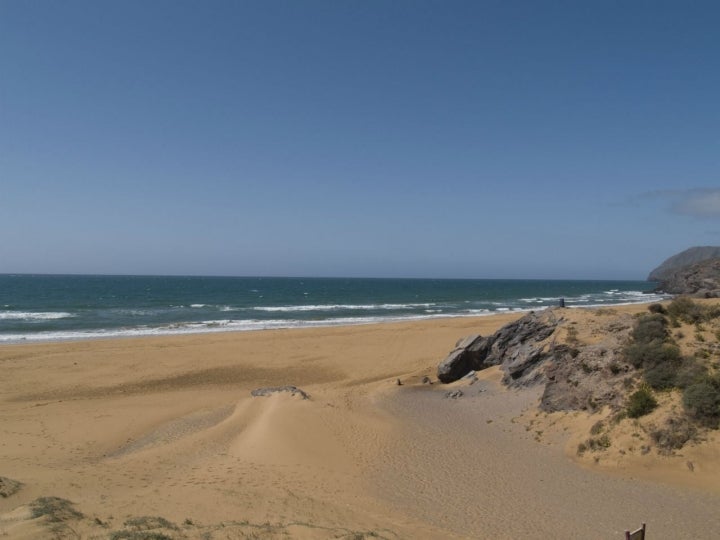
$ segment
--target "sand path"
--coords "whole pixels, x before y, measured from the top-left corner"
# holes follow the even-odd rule
[[[383,409],[402,422],[402,428],[384,453],[382,474],[377,475],[377,494],[399,513],[423,519],[436,527],[466,538],[622,538],[624,529],[647,521],[652,538],[715,538],[720,530],[720,497],[716,494],[625,477],[621,478],[579,467],[566,457],[561,444],[547,443],[515,418],[536,404],[538,393],[534,391],[508,391],[493,381],[481,380],[471,386],[460,385],[466,395],[456,400],[443,398],[444,389],[423,387],[403,392],[394,392],[381,401]]]

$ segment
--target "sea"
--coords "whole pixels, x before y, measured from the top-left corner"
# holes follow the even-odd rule
[[[657,284],[644,281],[513,280],[495,279],[408,279],[137,276],[45,275],[0,275],[0,343],[36,342],[143,336],[349,325],[491,315],[506,312],[524,312],[558,305],[562,297],[567,307],[606,306],[659,301],[666,297],[652,292]]]

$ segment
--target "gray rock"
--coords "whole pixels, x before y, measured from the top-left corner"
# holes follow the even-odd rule
[[[463,396],[465,394],[461,391],[463,390],[455,389],[457,390],[452,390],[445,393],[444,397],[448,399],[457,399]]]
[[[542,370],[545,386],[540,403],[540,409],[547,412],[578,410],[596,411],[606,405],[616,408],[623,407],[627,392],[623,382],[633,370],[626,362],[622,352],[624,343],[628,340],[632,327],[630,314],[621,314],[618,320],[609,320],[598,330],[602,338],[596,343],[576,346],[558,345],[553,354],[544,364]]]
[[[427,376],[424,376],[421,382],[424,384],[432,384],[432,383],[431,379]]]
[[[265,387],[256,389],[251,392],[251,395],[255,397],[268,396],[276,393],[285,392],[289,392],[293,396],[299,395],[303,400],[309,399],[310,396],[304,391],[294,386],[288,385],[287,386],[269,387]]]
[[[594,335],[601,336],[599,340],[586,344],[578,342],[570,344],[555,341],[554,332],[567,322],[551,308],[541,312],[529,314],[516,321],[505,326],[489,337],[469,340],[470,345],[465,350],[454,350],[444,363],[453,361],[465,353],[464,362],[450,367],[441,365],[445,372],[439,368],[439,375],[457,373],[455,380],[467,376],[472,383],[475,375],[471,370],[479,370],[491,365],[499,365],[504,374],[502,382],[509,387],[518,388],[539,384],[544,386],[539,409],[550,412],[565,410],[584,410],[595,411],[606,405],[616,408],[623,406],[626,392],[624,385],[629,375],[633,377],[633,369],[626,362],[622,352],[623,346],[630,338],[634,320],[630,314],[618,314],[612,317],[597,317],[594,323]],[[470,348],[481,349],[484,354],[475,356],[469,353]]]
[[[494,365],[502,364],[507,376],[515,380],[521,378],[535,364],[541,359],[542,344],[555,330],[560,321],[551,308],[538,313],[532,312],[518,320],[505,326],[492,335],[484,338],[479,335],[470,336],[459,342],[456,347],[438,366],[438,379],[445,384],[459,379],[474,370],[481,370]]]
[[[9,497],[18,491],[19,491],[23,484],[9,478],[0,476],[0,497],[5,498]]]

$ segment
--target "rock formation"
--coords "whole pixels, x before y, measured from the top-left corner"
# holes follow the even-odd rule
[[[438,367],[438,379],[446,383],[458,380],[471,370],[481,370],[497,364],[504,373],[503,383],[514,388],[540,384],[545,385],[539,408],[549,412],[563,410],[594,410],[605,405],[619,405],[625,397],[622,388],[623,381],[632,369],[625,361],[621,352],[633,326],[633,318],[626,314],[607,316],[598,314],[591,324],[595,337],[591,343],[581,343],[577,338],[571,310],[551,308],[540,312],[531,313],[503,327],[494,334],[485,338],[475,335],[461,340],[456,347]]]
[[[661,289],[666,292],[672,294],[682,294],[700,297],[720,297],[720,258],[716,258],[703,261],[687,267],[684,267],[669,274],[661,281]]]
[[[532,312],[518,320],[505,326],[490,336],[472,335],[458,342],[455,348],[438,367],[438,379],[445,384],[459,379],[472,370],[481,370],[494,365],[502,364],[507,378],[514,381],[526,380],[536,364],[547,353],[547,345],[545,341],[555,330],[560,320],[556,315],[556,310],[549,309],[539,312]]]

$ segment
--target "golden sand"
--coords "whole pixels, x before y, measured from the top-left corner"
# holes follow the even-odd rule
[[[13,538],[46,538],[48,529],[41,519],[29,519],[28,503],[44,495],[69,499],[86,518],[72,527],[77,538],[106,537],[137,516],[161,516],[177,525],[173,538],[356,538],[369,537],[394,538],[622,538],[622,531],[647,521],[650,538],[715,538],[720,530],[720,486],[704,481],[698,471],[718,469],[718,441],[708,443],[694,454],[695,472],[657,457],[623,462],[622,467],[580,465],[571,454],[573,425],[590,421],[582,415],[565,415],[562,420],[536,414],[539,389],[509,391],[500,385],[497,368],[482,373],[479,382],[423,385],[422,376],[434,378],[436,366],[460,337],[473,333],[488,334],[519,315],[508,315],[361,326],[3,346],[0,351],[0,473],[25,485],[16,495],[0,499],[0,534]],[[251,398],[255,387],[295,385],[312,395],[308,401],[285,394]],[[448,388],[461,388],[465,395],[457,400],[443,398]]]

